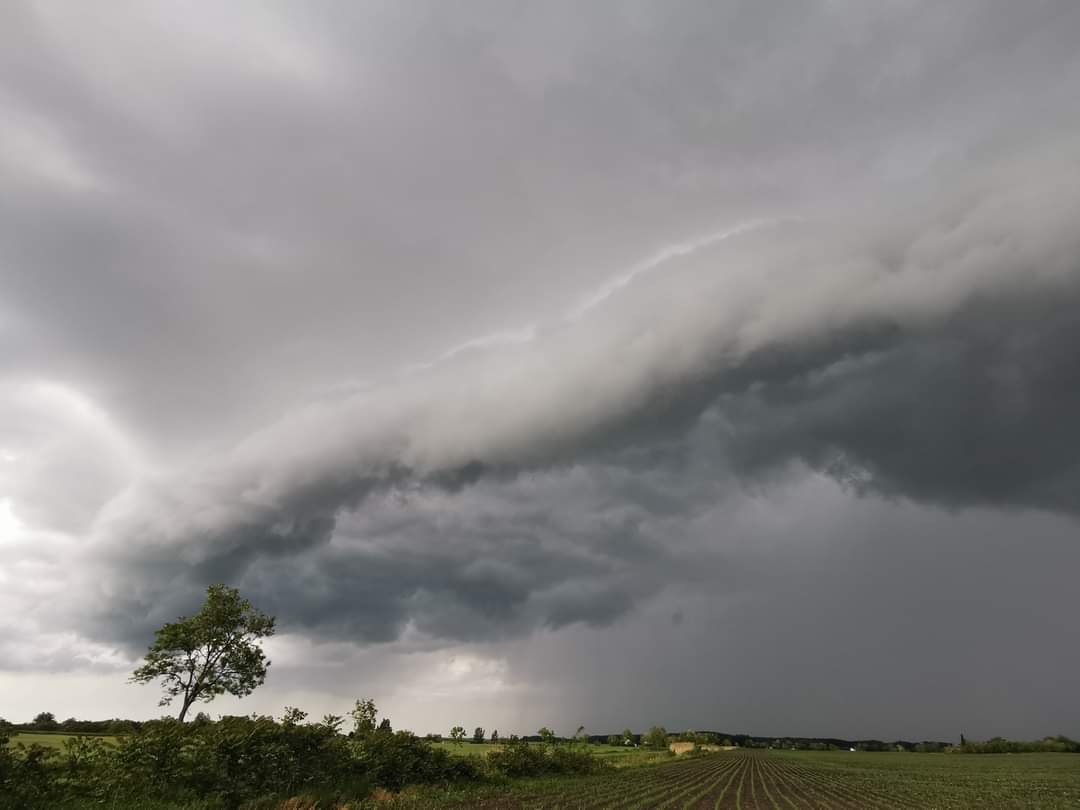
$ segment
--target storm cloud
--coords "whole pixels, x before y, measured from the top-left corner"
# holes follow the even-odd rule
[[[978,558],[980,537],[1003,566],[1061,570],[1080,505],[1080,360],[1080,184],[1076,184],[1080,16],[1073,4],[1044,2],[1020,10],[1002,5],[725,4],[542,6],[392,4],[234,7],[199,16],[169,3],[89,15],[49,4],[13,5],[3,12],[0,147],[0,601],[2,669],[103,672],[122,667],[160,622],[191,609],[208,583],[229,580],[278,617],[289,644],[345,645],[347,656],[469,654],[474,661],[512,661],[531,639],[571,655],[581,633],[614,640],[613,661],[666,620],[674,661],[722,636],[733,650],[762,635],[804,656],[802,645],[777,621],[748,620],[737,605],[756,604],[782,579],[857,636],[871,627],[840,618],[851,591],[841,566],[814,583],[798,577],[840,554],[866,555],[851,577],[891,560],[905,586],[947,590],[965,570],[959,559],[931,560],[951,539]],[[901,669],[942,649],[913,639],[935,614],[917,611],[883,654]],[[518,676],[516,664],[477,664],[486,684]],[[805,629],[826,652],[837,643],[819,624]],[[774,683],[754,703],[770,723]],[[625,699],[661,677],[645,668]],[[839,512],[827,541],[821,504]],[[723,624],[729,614],[747,623],[745,637]],[[1046,722],[1056,691],[1036,713]]]

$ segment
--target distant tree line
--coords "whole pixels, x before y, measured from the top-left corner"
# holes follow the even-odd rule
[[[40,712],[28,723],[12,723],[0,717],[0,729],[6,728],[10,733],[27,732],[50,732],[85,735],[108,735],[115,736],[131,733],[141,728],[142,722],[117,718],[102,720],[82,720],[71,717],[58,722],[52,712]]]
[[[1023,741],[1011,740],[1001,737],[995,737],[980,743],[966,740],[956,749],[962,753],[987,754],[1042,753],[1080,753],[1080,742],[1062,735],[1046,737],[1036,741]]]
[[[692,742],[702,745],[735,746],[742,748],[827,751],[850,750],[872,752],[894,752],[899,751],[923,753],[1028,753],[1045,752],[1080,753],[1080,743],[1062,735],[1046,737],[1035,741],[1020,741],[997,737],[981,742],[970,741],[961,735],[961,744],[927,740],[921,741],[864,739],[852,740],[837,738],[790,737],[771,737],[708,731],[689,731],[669,733],[662,727],[653,726],[648,732],[638,734],[626,729],[621,734],[589,735],[588,741],[593,744],[637,746],[652,748],[665,748],[672,742]],[[539,741],[539,737],[525,738]]]

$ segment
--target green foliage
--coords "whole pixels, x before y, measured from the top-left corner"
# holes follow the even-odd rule
[[[465,733],[465,729],[461,726],[454,726],[450,731],[451,740],[457,745],[463,744]]]
[[[489,753],[487,757],[487,763],[490,769],[496,773],[510,777],[533,776],[548,773],[546,749],[542,746],[531,745],[526,741],[511,737],[503,743],[500,749]]]
[[[280,723],[269,717],[225,717],[218,721],[183,723],[174,718],[147,722],[115,743],[100,737],[69,737],[58,747],[9,745],[9,736],[0,730],[0,809],[31,810],[62,807],[150,807],[208,802],[216,810],[255,806],[278,807],[283,799],[293,796],[320,797],[318,807],[331,808],[343,802],[363,799],[374,785],[396,791],[409,784],[443,784],[480,778],[479,759],[452,756],[410,733],[376,729],[369,733],[347,737],[337,732],[336,723],[304,723],[306,713],[290,707]]]
[[[500,748],[488,754],[487,765],[493,773],[508,777],[539,776],[549,774],[593,774],[609,769],[610,765],[590,752],[584,747],[567,747],[554,745],[552,741],[531,745],[527,741],[511,737]]]
[[[472,741],[477,744],[482,744],[485,740],[485,730],[481,727],[477,726],[475,729],[473,734]]]
[[[158,705],[168,705],[179,696],[183,704],[178,718],[182,721],[191,705],[197,701],[209,701],[218,695],[227,693],[240,697],[246,696],[264,682],[269,664],[257,642],[274,634],[275,619],[258,611],[233,588],[220,584],[208,587],[206,600],[198,613],[167,624],[155,632],[155,640],[147,652],[144,664],[135,670],[130,679],[141,684],[161,679],[164,695]]]
[[[428,742],[407,731],[389,732],[378,731],[371,734],[355,738],[352,744],[355,757],[375,784],[390,790],[399,790],[408,784],[446,783],[478,778],[479,768],[472,758],[453,756],[444,750],[435,748]]]
[[[44,731],[51,730],[57,730],[61,725],[56,721],[55,716],[52,712],[41,712],[35,716],[31,724],[31,728]]]
[[[376,730],[377,709],[373,699],[358,699],[355,704],[354,708],[349,712],[354,724],[353,733],[357,735],[364,735],[372,733]]]
[[[54,793],[52,774],[58,754],[56,750],[34,744],[27,747],[21,744],[8,748],[9,738],[6,733],[0,731],[0,808],[29,808],[45,805]]]
[[[307,789],[346,784],[363,788],[364,770],[354,761],[345,739],[323,725],[278,724],[268,717],[226,717],[215,723],[195,726],[168,719],[146,724],[140,733],[121,740],[117,753],[117,765],[122,777],[119,792],[130,794],[193,798],[218,795],[231,805],[264,795],[290,796]]]
[[[668,747],[668,733],[663,727],[657,726],[653,726],[642,738],[642,744],[650,748],[659,749]]]
[[[1080,753],[1080,743],[1065,736],[1059,735],[1035,741],[1023,741],[1011,740],[1001,737],[995,737],[986,741],[976,742],[965,740],[958,750],[962,753],[985,754],[1047,753]]]
[[[306,718],[308,713],[297,708],[289,706],[286,706],[282,715],[281,723],[285,725],[297,725],[303,722]],[[196,719],[197,720],[204,714],[200,712]]]

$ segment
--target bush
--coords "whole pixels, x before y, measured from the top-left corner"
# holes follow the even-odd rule
[[[426,784],[454,782],[478,778],[480,770],[473,757],[456,757],[407,731],[392,732],[379,730],[374,732],[356,736],[353,741],[354,755],[369,774],[374,784],[387,789],[396,791],[408,784]]]
[[[553,773],[586,775],[609,769],[610,765],[586,750],[556,747],[549,754],[551,770]]]
[[[268,717],[227,717],[216,723],[183,724],[171,719],[146,723],[140,732],[122,739],[117,756],[123,779],[122,789],[146,795],[180,797],[219,796],[231,807],[244,800],[268,795],[288,796],[304,790],[344,784],[358,793],[367,791],[363,768],[351,755],[346,739],[324,726],[280,724]]]
[[[8,734],[0,733],[0,808],[29,808],[47,805],[56,793],[50,766],[57,754],[54,750],[35,744],[28,747],[21,744],[8,748]]]
[[[65,741],[62,751],[35,745],[8,745],[10,735],[0,728],[0,810],[135,806],[142,808],[199,807],[211,810],[278,808],[284,799],[308,801],[296,806],[331,807],[367,796],[373,785],[396,792],[411,784],[443,784],[480,779],[485,773],[502,776],[529,776],[545,774],[588,774],[611,767],[590,753],[586,745],[531,744],[512,738],[486,759],[454,756],[409,732],[364,727],[346,738],[329,725],[286,722],[255,716],[186,723],[168,719],[137,724],[115,744],[100,737],[76,737]]]
[[[490,770],[499,775],[510,777],[537,776],[547,774],[591,774],[612,768],[610,764],[598,758],[584,747],[560,746],[549,744],[530,744],[524,740],[512,738],[503,744],[502,748],[488,754],[487,763]]]
[[[500,749],[490,752],[487,757],[488,768],[498,774],[510,777],[515,777],[539,775],[547,772],[547,759],[545,746],[539,745],[532,745],[524,740],[513,738],[503,743]]]

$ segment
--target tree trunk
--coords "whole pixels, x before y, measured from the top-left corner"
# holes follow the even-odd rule
[[[194,698],[192,697],[185,696],[184,702],[182,708],[178,717],[179,722],[183,723],[185,719],[187,713],[190,707],[194,701]]]

